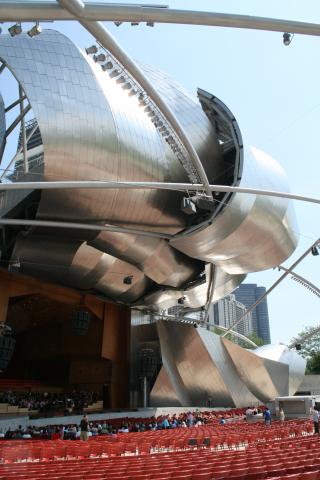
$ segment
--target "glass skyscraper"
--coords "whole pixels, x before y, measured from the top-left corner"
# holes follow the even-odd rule
[[[264,299],[252,312],[252,330],[263,340],[265,344],[271,343],[270,332],[268,309],[267,303],[267,299]],[[244,304],[247,309],[251,307],[266,291],[265,287],[258,286],[255,284],[243,283],[232,293],[236,296],[236,300]]]

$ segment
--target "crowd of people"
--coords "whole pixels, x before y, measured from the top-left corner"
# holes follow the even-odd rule
[[[73,440],[81,438],[84,440],[91,436],[104,435],[109,435],[116,436],[122,433],[139,432],[179,428],[197,427],[206,424],[208,420],[206,416],[197,411],[170,415],[157,418],[153,417],[149,418],[130,421],[128,418],[120,423],[108,421],[98,422],[89,422],[88,417],[84,415],[79,425],[72,424],[55,426],[49,425],[41,427],[29,426],[24,428],[20,425],[17,430],[9,428],[6,432],[0,432],[0,438],[9,439],[47,439],[52,440],[56,439]],[[88,434],[82,435],[84,431]]]
[[[20,408],[26,408],[29,410],[36,410],[42,413],[62,412],[65,415],[77,413],[82,413],[84,408],[93,403],[99,399],[97,393],[86,391],[73,391],[69,393],[29,392],[8,391],[0,392],[0,403],[7,403],[10,405],[18,406]]]

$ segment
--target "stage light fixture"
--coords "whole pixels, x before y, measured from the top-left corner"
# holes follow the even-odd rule
[[[38,35],[42,32],[42,29],[39,23],[40,22],[36,22],[36,23],[27,33],[31,38]]]
[[[179,305],[184,305],[186,297],[184,296],[182,297],[180,297],[177,302],[178,302]]]
[[[140,106],[145,106],[147,105],[147,101],[145,95],[142,93],[140,93],[138,98]]]
[[[319,254],[319,252],[317,246],[313,246],[311,250],[312,255],[314,256],[318,256]]]
[[[114,21],[114,25],[118,27],[123,23],[120,21]]]
[[[119,77],[116,81],[118,83],[124,83],[126,80],[127,79],[123,76]]]
[[[8,31],[11,36],[12,37],[13,37],[22,33],[22,28],[20,23],[16,23],[16,24],[8,28]]]
[[[93,58],[96,63],[97,62],[104,62],[106,59],[106,55],[102,53],[101,53],[97,55],[94,55]]]
[[[106,63],[101,65],[102,70],[104,71],[112,69],[114,65],[113,64],[111,61],[109,61]]]
[[[286,31],[283,35],[283,43],[285,46],[289,46],[291,44],[293,37],[293,35],[287,32]]]
[[[131,26],[138,26],[139,24],[139,22],[131,22]]]
[[[147,21],[146,26],[150,27],[154,27],[154,22],[150,22],[152,21],[148,22]]]
[[[116,69],[114,70],[109,74],[111,78],[115,78],[116,77],[121,73],[120,70]]]
[[[133,96],[137,94],[138,93],[137,90],[132,89],[131,91],[130,89],[129,96]]]
[[[131,275],[124,277],[123,282],[123,283],[127,285],[131,285],[133,281],[133,275]]]
[[[132,84],[130,82],[126,82],[122,87],[123,89],[128,90],[132,88]]]
[[[181,209],[184,213],[188,215],[192,215],[196,213],[197,211],[196,206],[192,200],[188,197],[184,197],[182,200],[181,205]]]
[[[88,55],[97,53],[98,51],[98,49],[96,45],[93,45],[89,47],[85,49],[85,50]]]

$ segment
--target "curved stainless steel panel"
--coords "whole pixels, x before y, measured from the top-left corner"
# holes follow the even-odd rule
[[[133,302],[158,310],[176,304],[178,298],[185,297],[185,306],[198,307],[206,303],[207,284],[193,286],[190,281],[196,279],[203,268],[203,262],[213,262],[218,270],[214,301],[231,291],[243,280],[247,272],[271,267],[279,263],[293,251],[296,241],[289,204],[286,200],[237,194],[230,197],[226,206],[212,215],[205,211],[189,218],[180,209],[182,192],[155,190],[66,190],[42,190],[36,213],[37,218],[113,224],[178,235],[170,242],[134,235],[104,232],[97,235],[83,231],[26,230],[16,240],[11,260],[20,259],[24,272],[95,292],[129,304]],[[136,95],[130,95],[124,85],[125,71],[119,76],[102,71],[101,66],[85,55],[67,38],[58,32],[47,30],[33,39],[24,34],[14,37],[0,35],[0,55],[24,89],[37,120],[43,143],[44,164],[39,174],[45,180],[77,179],[186,182],[189,177],[176,156]],[[213,119],[215,110],[205,109],[205,102],[211,102],[210,95],[202,92],[202,104],[166,75],[148,66],[142,66],[145,71],[188,133],[211,182],[221,182],[227,167],[235,170],[228,181],[232,183],[241,178],[241,162],[234,162],[235,138],[229,140],[225,125],[219,125],[219,116]],[[283,190],[286,184],[282,170],[263,153],[255,151],[252,162],[245,161],[241,184]],[[123,283],[123,271],[134,278],[131,285]],[[194,226],[186,231],[187,223]]]
[[[156,323],[159,338],[163,366],[156,380],[151,392],[151,402],[153,406],[174,405],[178,406],[199,405],[207,405],[209,400],[211,405],[218,406],[233,406],[242,407],[272,400],[276,397],[295,393],[296,389],[290,390],[289,383],[290,376],[295,377],[297,354],[294,352],[286,357],[287,364],[281,361],[281,357],[290,353],[273,345],[262,347],[260,353],[278,358],[280,355],[280,361],[275,360],[256,355],[254,351],[249,351],[203,328],[195,328],[190,325],[176,323],[161,320]]]
[[[225,381],[216,363],[213,363],[210,355],[202,342],[197,330],[195,328],[173,322],[158,321],[157,327],[160,343],[163,366],[168,376],[170,381],[176,392],[182,406],[197,405],[204,399],[213,398],[216,405],[235,406]]]
[[[297,230],[290,201],[280,198],[243,194],[235,194],[227,205],[210,224],[203,224],[202,228],[195,227],[193,232],[183,233],[171,240],[170,244],[187,255],[214,263],[230,274],[246,273],[273,267],[285,260],[294,250],[298,242]],[[279,165],[270,156],[259,150],[251,147],[251,152],[247,154],[240,185],[255,188],[261,188],[284,191],[288,189],[285,173]]]
[[[208,180],[212,183],[219,183],[219,179],[225,170],[226,166],[223,161],[222,151],[219,145],[215,130],[205,114],[197,98],[192,95],[177,82],[164,72],[158,70],[149,65],[143,64],[142,68],[147,75],[157,87],[159,92],[170,108],[173,111],[189,137],[200,158],[208,177]]]
[[[280,344],[278,345],[264,345],[252,351],[255,353],[255,354],[263,358],[274,360],[289,365],[289,395],[294,395],[297,391],[303,380],[305,372],[306,366],[306,360],[294,350],[290,349],[285,345]]]
[[[184,297],[184,306],[190,308],[199,308],[205,305],[207,299],[208,285],[208,280],[205,280],[204,282],[198,285],[184,289],[172,290],[168,289],[164,289],[147,294],[137,302],[135,306],[139,308],[144,308],[151,309],[155,311],[160,311],[171,307],[177,305],[178,299]],[[215,288],[212,300],[214,302],[225,296],[231,292],[245,279],[245,275],[230,275],[224,272],[220,267],[215,267]],[[209,270],[207,266],[205,270]]]
[[[171,383],[169,376],[166,370],[163,366],[158,375],[154,385],[150,394],[150,406],[164,407],[177,406],[183,406],[180,401],[179,397]]]
[[[141,270],[151,279],[157,283],[163,285],[169,285],[174,287],[178,287],[192,279],[198,270],[200,273],[201,266],[196,261],[185,256],[168,245],[165,240],[139,237],[135,235],[115,233],[103,231],[89,244],[98,249],[135,265]]]
[[[264,403],[268,402],[278,396],[284,396],[288,395],[289,383],[289,366],[282,363],[267,359],[263,359],[253,353],[242,348],[228,340],[222,337],[221,339],[233,362],[242,381],[247,385],[250,390],[258,399]]]
[[[132,265],[99,251],[76,239],[68,237],[56,239],[34,234],[21,241],[17,241],[13,251],[12,258],[20,262],[20,272],[31,275],[85,291],[94,291],[110,299],[131,303],[137,300],[150,285],[143,273]],[[124,283],[124,277],[131,277],[131,284]],[[38,253],[35,261],[34,254],[35,249]]]

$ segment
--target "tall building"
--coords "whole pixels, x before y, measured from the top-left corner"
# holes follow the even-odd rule
[[[223,327],[228,328],[233,325],[236,321],[244,315],[246,308],[243,304],[237,301],[234,294],[230,294],[225,297],[212,305],[209,311],[209,322]],[[234,330],[243,335],[248,336],[252,331],[252,317],[250,312],[242,321],[235,326]]]
[[[252,330],[263,340],[265,344],[271,343],[269,321],[268,308],[266,298],[252,311]],[[244,304],[247,309],[251,307],[266,291],[265,287],[258,287],[257,284],[246,284],[242,284],[233,292],[235,296],[236,300]]]

